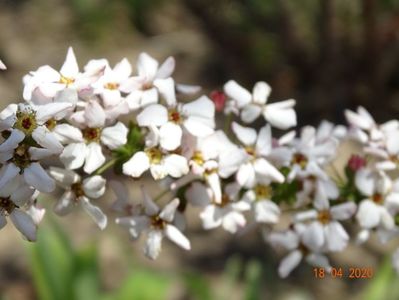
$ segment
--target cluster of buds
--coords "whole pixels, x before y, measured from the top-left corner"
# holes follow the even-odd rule
[[[145,256],[155,260],[160,253],[164,236],[184,250],[190,250],[191,244],[185,233],[190,225],[185,221],[196,210],[204,230],[221,228],[232,234],[245,232],[250,228],[259,230],[265,242],[288,251],[278,267],[279,276],[286,277],[303,259],[309,263],[330,270],[329,253],[343,251],[351,239],[346,228],[351,225],[357,229],[354,241],[362,244],[375,232],[383,243],[399,234],[399,182],[391,172],[397,169],[399,160],[399,121],[395,120],[379,125],[364,108],[345,112],[349,126],[337,125],[324,121],[316,128],[308,125],[297,131],[293,129],[297,122],[293,99],[277,102],[267,102],[272,89],[267,83],[258,81],[250,92],[232,79],[219,91],[215,91],[206,97],[198,86],[177,84],[172,77],[176,62],[170,57],[160,64],[145,52],[139,55],[135,70],[126,58],[112,68],[106,59],[91,60],[81,70],[71,47],[59,72],[47,64],[24,76],[23,103],[8,105],[0,114],[0,227],[5,227],[7,216],[28,241],[35,241],[38,226],[46,211],[39,206],[40,194],[63,190],[53,209],[56,214],[66,215],[76,208],[82,208],[101,229],[106,229],[108,217],[95,201],[103,196],[109,186],[117,197],[110,207],[120,215],[115,222],[125,228],[133,240],[143,239]],[[350,158],[341,177],[331,171],[331,166],[337,158],[340,145],[348,141],[360,144],[360,150]],[[145,183],[152,184],[157,181],[161,190],[158,196],[151,197]],[[141,189],[141,199],[130,199],[128,186]],[[399,251],[394,256],[394,266],[399,270]],[[216,122],[219,118],[225,122],[223,130],[217,128]],[[143,186],[130,179],[145,178]],[[276,129],[283,133],[275,138],[272,132]],[[0,69],[7,68],[0,60]]]

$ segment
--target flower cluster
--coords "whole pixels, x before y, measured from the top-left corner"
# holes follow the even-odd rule
[[[249,229],[259,229],[265,242],[288,252],[279,265],[278,274],[285,278],[303,259],[310,264],[331,269],[328,257],[329,253],[344,251],[350,240],[348,226],[354,227],[354,242],[363,243],[375,232],[383,244],[399,234],[399,180],[393,175],[399,164],[399,121],[394,120],[379,125],[362,106],[356,111],[344,111],[349,126],[337,125],[324,121],[317,127],[306,126],[296,132],[295,100],[268,101],[272,88],[265,82],[257,82],[251,92],[232,79],[219,91],[213,91],[209,96],[200,94],[199,86],[177,84],[172,76],[176,63],[171,56],[161,64],[146,53],[139,54],[135,68],[126,58],[112,67],[106,59],[91,60],[81,69],[71,47],[60,70],[45,65],[23,77],[23,103],[8,105],[0,114],[0,227],[5,226],[7,216],[27,240],[35,241],[37,228],[46,211],[39,205],[41,194],[62,190],[52,210],[59,215],[69,214],[74,208],[82,208],[102,230],[107,226],[108,217],[96,202],[110,186],[117,197],[111,208],[119,214],[115,222],[127,230],[132,240],[144,239],[144,254],[154,260],[160,253],[164,236],[182,249],[190,250],[191,246],[187,233],[188,221],[196,211],[204,230],[220,228],[230,233],[244,233]],[[344,172],[334,169],[334,161],[338,158],[340,146],[348,142],[358,145],[359,150],[347,161]],[[151,195],[146,185],[153,185],[154,181],[163,189],[157,196]],[[128,186],[141,189],[141,199],[131,199]],[[394,255],[394,265],[399,269],[398,250]],[[224,120],[224,130],[218,128],[216,120]],[[143,184],[134,183],[133,179],[141,179]],[[0,69],[5,70],[5,66],[0,60]],[[133,183],[125,186],[130,177]],[[273,136],[276,130],[283,134]]]

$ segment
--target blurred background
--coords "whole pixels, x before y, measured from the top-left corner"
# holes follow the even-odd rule
[[[23,75],[45,63],[57,68],[63,63],[68,46],[73,46],[81,67],[90,59],[107,57],[113,65],[125,56],[134,64],[139,53],[144,50],[161,61],[171,55],[177,59],[176,78],[178,82],[203,85],[205,93],[220,88],[228,80],[234,78],[250,90],[257,80],[265,80],[274,88],[270,101],[291,98],[296,98],[299,123],[316,125],[324,118],[336,122],[343,122],[343,109],[362,105],[371,111],[378,121],[384,121],[397,116],[399,109],[399,0],[113,0],[0,0],[0,57],[9,68],[0,74],[1,108],[8,103],[21,101]],[[166,242],[159,261],[151,262],[142,257],[140,244],[130,244],[126,233],[111,223],[105,232],[100,232],[85,215],[77,212],[62,219],[47,217],[40,231],[38,244],[32,245],[22,241],[11,225],[0,233],[0,299],[121,299],[346,299],[398,299],[397,278],[392,271],[388,254],[395,245],[380,246],[373,241],[361,248],[352,245],[343,253],[331,257],[332,265],[344,267],[374,267],[375,279],[314,279],[311,267],[301,265],[287,280],[280,280],[275,270],[282,255],[270,249],[255,232],[245,236],[232,236],[221,231],[202,232],[198,223],[191,226],[188,233],[194,249],[187,254]],[[105,208],[113,199],[110,193],[100,202]],[[51,206],[52,200],[45,200],[45,205]]]

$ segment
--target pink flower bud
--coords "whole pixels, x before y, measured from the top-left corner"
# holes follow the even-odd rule
[[[364,158],[358,155],[352,155],[349,160],[347,166],[349,169],[355,172],[366,166],[367,162]]]
[[[217,112],[222,112],[224,108],[227,96],[221,91],[215,90],[211,92],[210,97],[213,102],[214,102],[215,106]]]

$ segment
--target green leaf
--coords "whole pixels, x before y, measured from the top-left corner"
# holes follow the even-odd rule
[[[246,282],[245,293],[245,299],[248,300],[252,300],[261,299],[261,286],[262,270],[260,262],[258,261],[253,260],[248,263],[245,270],[245,278]]]
[[[183,280],[186,288],[189,293],[193,298],[193,299],[200,300],[209,300],[214,299],[216,298],[212,295],[212,291],[208,282],[205,277],[198,273],[195,273],[191,272],[193,273],[188,273],[184,274]]]

